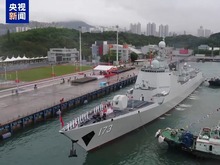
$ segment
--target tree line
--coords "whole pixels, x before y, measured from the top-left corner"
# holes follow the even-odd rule
[[[50,27],[48,28],[43,28],[35,29],[23,32],[15,33],[11,33],[9,32],[5,35],[0,37],[0,52],[1,56],[7,56],[11,57],[14,55],[15,57],[19,55],[21,56],[26,55],[27,57],[46,56],[47,52],[50,48],[75,48],[79,51],[79,31],[73,29],[57,28]],[[195,52],[198,51],[198,46],[204,44],[208,45],[212,47],[220,47],[220,32],[212,35],[208,38],[197,37],[190,35],[182,35],[178,36],[166,37],[165,40],[167,46],[178,48],[189,48],[194,50]],[[82,39],[82,53],[83,59],[91,59],[91,45],[95,43],[95,41],[110,41],[116,44],[116,32],[110,31],[112,32],[94,33],[82,33],[81,37]],[[119,35],[119,44],[130,44],[135,46],[139,48],[146,45],[153,44],[158,44],[162,39],[161,37],[149,36],[120,32]],[[110,58],[115,58],[113,57],[107,57]],[[208,51],[204,53],[209,53]]]

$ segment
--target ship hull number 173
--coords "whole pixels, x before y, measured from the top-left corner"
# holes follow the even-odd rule
[[[113,125],[111,124],[112,125],[105,126],[101,128],[100,128],[98,136],[101,136],[110,132],[111,132],[112,128]]]

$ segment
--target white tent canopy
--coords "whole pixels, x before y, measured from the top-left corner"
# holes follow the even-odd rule
[[[11,61],[16,61],[17,59],[13,56],[12,55]]]
[[[23,60],[19,55],[16,59],[16,61],[21,60]]]
[[[6,57],[7,58],[3,61],[6,62],[10,62],[12,60],[10,58]]]
[[[22,58],[22,60],[28,60],[30,58],[28,58],[24,55]]]
[[[7,57],[4,61],[1,62],[8,62],[19,61],[30,60],[34,60],[43,59],[41,60],[46,59],[49,57],[45,56],[47,57],[42,57],[44,56],[38,57],[28,58],[24,55],[23,57],[21,57],[18,55],[19,56],[15,58],[13,55],[12,58]]]
[[[99,65],[95,67],[94,70],[97,71],[107,71],[117,68],[115,66],[107,65]]]

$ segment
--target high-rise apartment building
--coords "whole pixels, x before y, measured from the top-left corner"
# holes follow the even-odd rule
[[[204,37],[208,37],[207,38],[211,35],[211,30],[207,29],[205,29],[204,36]]]
[[[197,32],[198,33],[198,37],[209,37],[211,34],[211,30],[207,29],[203,29],[203,25],[202,27],[201,25]]]
[[[140,36],[141,32],[141,25],[138,21],[137,28],[137,34],[139,34]]]
[[[130,26],[130,31],[131,33],[135,33],[136,29],[136,26],[135,25],[131,23]]]
[[[164,27],[164,32],[165,36],[164,37],[170,36],[169,35],[169,27],[170,26],[166,25]]]
[[[159,27],[159,37],[164,37],[164,26],[161,24]]]
[[[157,32],[156,31],[156,25],[157,24],[153,23],[151,25],[152,29],[151,27],[151,32],[153,36],[156,36]]]
[[[158,36],[161,37],[165,37],[169,36],[169,29],[168,25],[162,25],[162,23],[159,27],[159,31]]]
[[[200,26],[200,27],[197,32],[198,33],[198,37],[204,37],[204,31],[203,26]]]
[[[139,34],[140,36],[141,32],[141,24],[140,23],[134,24],[131,23],[130,26],[130,32],[135,34]]]
[[[154,23],[149,23],[147,24],[147,28],[146,35],[149,36],[156,36],[157,32],[156,34],[156,24]]]
[[[148,23],[147,26],[146,31],[146,35],[149,36],[151,35],[151,23]]]

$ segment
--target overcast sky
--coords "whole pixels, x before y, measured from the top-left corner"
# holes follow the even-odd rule
[[[184,30],[188,33],[196,34],[198,28],[202,25],[204,29],[209,29],[214,32],[220,32],[220,22],[218,17],[220,14],[220,0],[29,0],[30,8],[30,20],[46,22],[60,21],[81,20],[91,25],[96,25],[111,26],[118,25],[121,27],[125,27],[129,29],[131,23],[136,23],[141,22],[142,30],[146,31],[146,25],[148,22],[152,22],[156,23],[157,27],[161,24],[169,24],[169,31],[173,31],[183,33]],[[5,23],[5,0],[0,0],[0,23]]]

